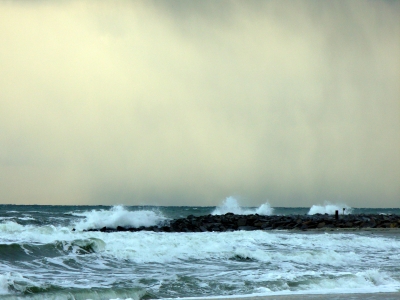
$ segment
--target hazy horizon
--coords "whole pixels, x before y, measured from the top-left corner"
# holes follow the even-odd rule
[[[22,1],[0,1],[0,190],[0,204],[101,205],[175,205],[216,206],[229,196],[237,197],[242,206],[257,206],[268,201],[274,207],[308,207],[326,202],[344,203],[352,207],[400,207],[400,1],[166,1],[107,1]]]
[[[84,207],[88,206],[93,207],[135,207],[155,207],[153,208],[162,207],[208,207],[212,208],[219,207],[223,206],[225,199],[222,199],[220,203],[216,203],[215,205],[172,205],[164,204],[166,205],[146,204],[20,204],[0,203],[0,205],[7,206],[69,206],[73,206]],[[285,208],[309,209],[309,212],[312,207],[317,206],[325,210],[328,205],[336,206],[340,214],[342,213],[341,206],[342,205],[352,209],[398,209],[398,207],[350,207],[346,203],[332,202],[319,202],[321,203],[316,203],[309,206],[271,206],[271,209]],[[259,208],[262,204],[270,203],[267,201],[260,205],[252,206],[248,206],[244,203],[238,202],[239,208],[245,208],[249,207],[252,208]],[[274,210],[272,214],[276,214]],[[350,212],[353,214],[355,212]]]

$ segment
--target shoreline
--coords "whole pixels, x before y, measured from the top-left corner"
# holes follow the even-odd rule
[[[395,292],[380,292],[372,293],[368,292],[364,293],[348,293],[350,292],[342,293],[320,294],[315,293],[311,294],[292,294],[270,295],[254,295],[232,296],[226,296],[204,297],[171,298],[167,298],[164,300],[177,300],[175,299],[184,300],[222,300],[226,299],[233,300],[270,300],[274,299],[281,300],[319,299],[324,300],[339,300],[343,299],[354,300],[396,300],[400,299],[400,290]]]
[[[169,300],[177,300],[175,299],[184,300],[247,300],[269,300],[273,299],[282,300],[291,300],[308,299],[335,300],[342,299],[365,300],[379,300],[383,299],[392,300],[396,300],[400,299],[400,287],[399,290],[391,292],[378,292],[374,293],[368,292],[363,293],[361,292],[354,292],[354,293],[347,291],[343,293],[312,293],[308,294],[306,293],[302,293],[267,295],[244,295],[222,296],[200,297],[167,298],[162,299]]]
[[[286,232],[295,232],[299,233],[303,232],[305,233],[310,232],[320,233],[324,232],[329,233],[350,233],[355,232],[359,233],[362,232],[374,234],[374,233],[395,234],[400,234],[400,228],[314,228],[316,229],[296,230],[286,230]],[[277,231],[279,230],[274,230]]]

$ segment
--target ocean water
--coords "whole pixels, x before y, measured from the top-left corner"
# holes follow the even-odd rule
[[[400,214],[400,209],[372,209],[352,208],[342,204],[331,204],[317,205],[307,208],[271,208],[267,202],[259,207],[241,207],[234,198],[228,198],[218,207],[113,206],[32,206],[0,205],[0,299],[139,299],[245,297],[250,296],[366,293],[378,295],[382,292],[397,293],[400,289],[400,234],[383,232],[322,232],[252,231],[187,233],[123,232],[108,233],[83,231],[92,228],[127,226],[146,226],[165,223],[172,219],[193,215],[222,214],[229,212],[244,214],[256,213],[285,215],[292,214],[334,213],[334,210],[346,208],[344,213],[367,213]]]

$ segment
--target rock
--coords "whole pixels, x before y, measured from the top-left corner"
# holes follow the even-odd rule
[[[237,225],[238,227],[245,226],[247,222],[248,221],[244,218],[242,218],[238,220]]]
[[[97,231],[106,232],[127,231],[132,232],[143,231],[166,232],[202,232],[213,231],[220,232],[238,230],[294,230],[292,229],[302,230],[327,228],[400,228],[400,215],[388,215],[384,216],[378,215],[340,215],[338,221],[332,215],[320,214],[311,216],[305,215],[274,216],[246,215],[235,215],[231,213],[226,213],[228,214],[215,216],[211,215],[201,216],[197,217],[190,214],[188,217],[170,221],[169,224],[163,223],[157,226],[130,228],[119,226],[116,228],[103,227],[99,229],[89,229],[86,231]]]
[[[324,222],[320,222],[319,224],[318,222],[317,228],[321,228],[325,227],[326,223]]]
[[[302,230],[307,230],[308,228],[307,224],[305,224],[303,223],[300,228]]]
[[[207,228],[203,226],[200,226],[199,228],[201,232],[206,232],[207,230]]]
[[[264,222],[258,221],[254,223],[254,226],[257,227],[261,228],[263,226]]]

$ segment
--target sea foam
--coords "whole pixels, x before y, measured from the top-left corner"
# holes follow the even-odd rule
[[[13,221],[5,221],[7,222],[0,223],[0,232],[3,233],[14,233],[21,232],[25,231],[27,227],[19,224]]]
[[[304,234],[300,233],[253,231],[186,233],[124,232],[107,233],[97,232],[67,231],[61,228],[54,228],[52,235],[45,231],[31,228],[27,233],[20,232],[17,238],[25,240],[35,238],[35,246],[56,249],[57,256],[46,257],[45,262],[53,269],[73,270],[70,263],[84,263],[85,274],[95,273],[90,278],[94,283],[85,281],[84,275],[72,281],[57,281],[57,285],[65,287],[85,288],[110,284],[107,280],[98,281],[95,276],[101,276],[98,270],[110,270],[110,261],[116,264],[119,273],[129,272],[129,279],[133,282],[144,274],[131,272],[133,266],[148,266],[147,273],[161,282],[167,283],[171,276],[177,276],[183,272],[190,272],[200,264],[204,278],[215,275],[214,279],[204,279],[206,285],[211,280],[222,282],[226,279],[231,284],[238,284],[244,281],[260,286],[267,282],[273,293],[330,293],[356,290],[360,292],[392,291],[399,287],[398,277],[381,270],[370,269],[376,266],[383,266],[388,261],[395,266],[400,258],[394,254],[400,246],[400,241],[391,237],[372,235],[358,235],[346,233]],[[13,290],[24,292],[15,282],[23,282],[26,287],[44,286],[39,277],[32,273],[23,273],[25,278],[14,272],[0,274],[0,291],[6,294]],[[256,269],[238,268],[238,263],[256,267]],[[35,267],[36,260],[25,264],[32,264],[31,271]],[[17,235],[9,233],[7,239]],[[159,270],[160,266],[169,272]],[[38,241],[47,245],[37,245]],[[224,261],[221,266],[218,261]]]
[[[245,208],[240,206],[237,200],[233,197],[227,197],[221,205],[215,208],[215,210],[211,213],[214,215],[222,215],[228,213],[232,213],[242,215],[256,214],[256,213],[260,215],[271,215],[273,212],[273,208],[271,208],[270,204],[267,202],[263,204],[257,208]]]
[[[8,278],[7,274],[3,274],[2,276],[0,273],[0,295],[3,294],[7,294],[8,292]]]
[[[34,286],[33,282],[30,280],[21,275],[20,273],[16,272],[5,272],[7,273],[0,274],[0,295],[3,295],[8,294],[10,289],[17,291],[23,292],[25,291],[27,286]]]
[[[324,213],[331,214],[335,214],[335,211],[338,210],[340,214],[344,213],[345,214],[351,214],[352,212],[352,208],[345,204],[339,204],[341,203],[334,204],[328,203],[330,202],[325,202],[324,205],[313,205],[310,209],[308,213],[308,215],[313,215],[318,213],[321,214],[326,214]]]

